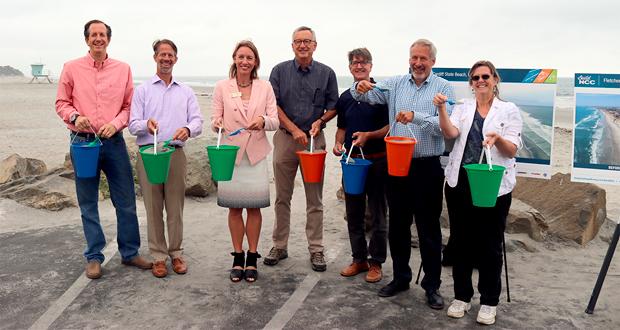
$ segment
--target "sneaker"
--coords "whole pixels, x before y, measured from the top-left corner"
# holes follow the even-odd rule
[[[490,325],[494,324],[495,323],[496,315],[496,306],[481,305],[476,321],[481,324]]]
[[[326,263],[323,252],[313,252],[310,257],[311,265],[312,263],[312,268],[313,270],[318,272],[322,272],[326,270]]]
[[[287,250],[285,249],[281,249],[274,247],[272,247],[269,253],[264,259],[264,264],[272,266],[278,264],[279,261],[288,257]]]
[[[471,307],[471,304],[460,300],[454,299],[456,300],[453,300],[447,311],[447,315],[450,317],[455,318],[462,318],[465,314],[465,313],[469,311]]]

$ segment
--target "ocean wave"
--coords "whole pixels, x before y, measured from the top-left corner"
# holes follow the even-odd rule
[[[580,120],[575,126],[579,129],[585,129],[594,128],[597,124],[600,119],[601,115],[596,109],[588,109],[592,112],[590,114]]]
[[[592,128],[593,131],[592,135],[592,139],[590,151],[591,163],[597,164],[599,159],[598,155],[599,155],[598,149],[599,149],[602,139],[605,127],[604,116],[600,111],[595,111],[594,115],[597,115],[597,119],[594,126]]]
[[[551,126],[545,125],[539,120],[533,117],[529,114],[522,111],[521,114],[525,128],[530,132],[536,135],[546,142],[550,144],[551,143],[552,133],[553,131]]]

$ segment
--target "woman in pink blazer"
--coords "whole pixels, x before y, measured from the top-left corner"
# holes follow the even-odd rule
[[[220,126],[227,135],[238,129],[245,128],[240,133],[232,136],[225,135],[221,138],[223,144],[239,146],[234,173],[232,181],[222,181],[218,183],[218,205],[229,208],[228,222],[234,250],[231,254],[234,256],[233,268],[230,273],[230,279],[236,283],[244,278],[249,282],[254,282],[257,278],[257,258],[261,257],[257,252],[262,220],[260,208],[270,206],[269,179],[266,157],[271,150],[265,131],[276,130],[279,126],[275,95],[269,82],[258,79],[257,71],[260,65],[260,59],[256,46],[250,41],[245,40],[238,43],[232,55],[233,61],[229,73],[230,79],[217,82],[214,93],[213,100],[212,129],[217,132]],[[244,233],[248,241],[247,260],[243,248]],[[244,225],[243,214],[244,207],[247,211],[247,221]]]

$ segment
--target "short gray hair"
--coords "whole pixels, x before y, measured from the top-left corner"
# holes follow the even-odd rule
[[[365,59],[367,62],[372,63],[372,56],[369,50],[368,49],[364,47],[365,48],[357,48],[349,52],[348,51],[348,56],[349,64],[351,64],[354,58],[355,57],[359,57]]]
[[[313,41],[316,41],[316,37],[315,32],[309,27],[305,26],[301,26],[299,27],[293,31],[292,38],[293,41],[296,33],[302,31],[309,31],[311,32]]]
[[[426,39],[418,39],[412,44],[410,48],[412,48],[417,45],[419,45],[429,47],[431,60],[436,60],[437,50],[435,46],[430,40]]]

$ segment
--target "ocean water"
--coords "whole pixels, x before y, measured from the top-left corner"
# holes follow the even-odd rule
[[[597,109],[593,107],[576,107],[575,119],[576,123],[574,133],[574,162],[585,164],[595,164],[598,162],[596,149],[597,150],[602,137],[603,131],[602,127],[604,118],[601,112]]]
[[[524,158],[531,158],[539,160],[550,161],[551,157],[551,145],[553,130],[553,110],[551,106],[542,106],[522,105],[520,106],[523,123],[522,135],[523,139],[523,148],[517,152],[517,157]]]

